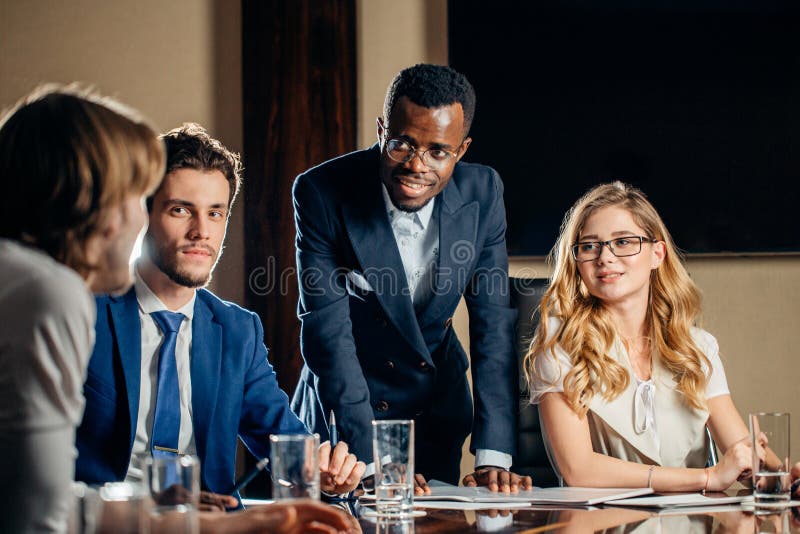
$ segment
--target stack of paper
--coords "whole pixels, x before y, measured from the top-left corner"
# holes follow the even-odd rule
[[[524,503],[540,505],[554,504],[561,505],[587,506],[619,499],[626,499],[653,493],[651,488],[584,488],[574,487],[536,488],[516,493],[491,492],[487,487],[460,487],[442,483],[437,481],[431,481],[429,485],[431,489],[431,495],[415,496],[415,502],[436,501],[455,501],[475,503]]]
[[[751,499],[751,496],[735,496],[731,497],[724,494],[717,496],[708,496],[697,493],[687,493],[685,494],[677,494],[655,495],[644,497],[615,500],[606,504],[617,506],[657,508],[696,507],[716,506],[732,504],[739,504],[746,500]]]

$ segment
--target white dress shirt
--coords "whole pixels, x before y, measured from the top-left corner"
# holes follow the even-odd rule
[[[415,212],[406,212],[399,209],[393,204],[386,188],[382,187],[384,201],[391,227],[395,237],[402,261],[412,302],[418,313],[427,306],[434,294],[435,271],[439,253],[439,226],[438,217],[433,217],[435,198]],[[497,451],[479,448],[476,452],[475,466],[491,465],[508,469],[512,463],[511,455]]]
[[[157,311],[172,311],[182,313],[185,317],[181,324],[176,343],[175,352],[180,393],[180,409],[179,452],[187,454],[197,454],[193,433],[191,400],[192,392],[190,373],[190,360],[192,336],[192,322],[196,293],[193,294],[189,302],[177,310],[169,310],[149,288],[135,270],[135,290],[138,304],[141,329],[141,368],[138,417],[132,455],[150,452],[150,436],[153,424],[158,378],[158,354],[164,336],[150,314]],[[130,466],[125,480],[136,480],[141,476],[136,466]]]

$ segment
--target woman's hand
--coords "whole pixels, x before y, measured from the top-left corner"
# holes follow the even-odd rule
[[[708,484],[706,489],[709,491],[723,491],[727,489],[742,476],[747,474],[752,468],[752,450],[749,436],[748,436],[736,442],[726,450],[724,455],[720,461],[716,466],[709,468]],[[759,458],[764,458],[764,451],[763,446],[759,446]]]

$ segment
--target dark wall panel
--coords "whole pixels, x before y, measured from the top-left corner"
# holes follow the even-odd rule
[[[294,253],[294,230],[291,188],[296,174],[331,157],[353,150],[356,144],[355,0],[320,1],[308,0],[242,0],[244,149],[245,179],[244,191],[245,227],[246,306],[261,315],[271,361],[276,369],[281,386],[291,395],[297,380],[302,362],[299,349],[299,323],[296,318],[297,288]]]
[[[652,0],[644,3],[627,0],[573,0],[513,1],[450,0],[449,7],[450,64],[470,77],[478,96],[472,144],[466,158],[495,166],[505,181],[509,224],[508,237],[511,254],[544,256],[551,248],[566,210],[591,186],[617,178],[642,187],[662,214],[679,247],[694,253],[800,252],[795,211],[800,197],[800,7],[797,2],[772,0]]]

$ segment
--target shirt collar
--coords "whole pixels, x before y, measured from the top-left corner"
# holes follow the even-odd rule
[[[420,209],[414,212],[406,212],[397,208],[393,203],[384,184],[381,189],[386,209],[391,223],[393,223],[397,220],[404,217],[410,218],[420,226],[424,230],[427,228],[432,216],[434,206],[435,198],[430,201]]]
[[[157,311],[170,311],[147,285],[140,275],[137,266],[134,270],[134,283],[135,291],[140,310],[147,315]],[[190,300],[180,308],[174,311],[181,313],[189,320],[192,320],[196,295],[196,291],[194,291]]]

